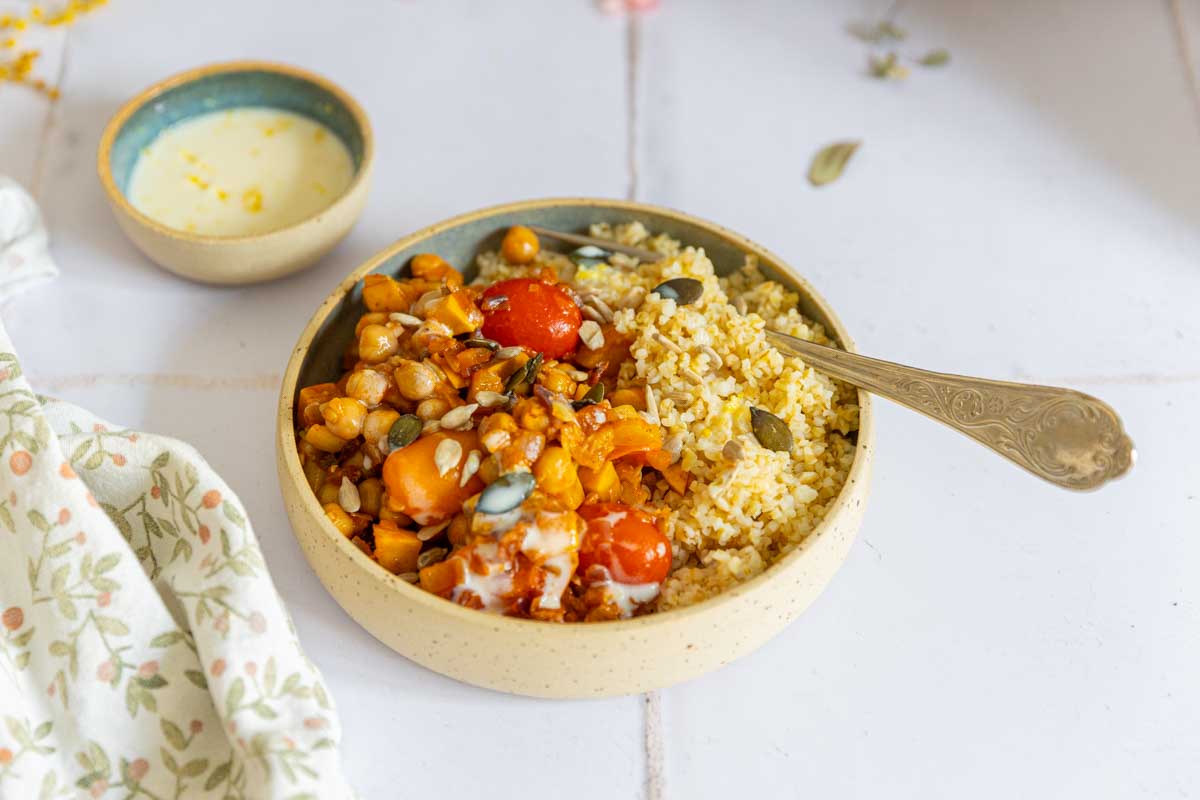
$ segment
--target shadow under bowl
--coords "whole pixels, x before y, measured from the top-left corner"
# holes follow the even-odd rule
[[[187,278],[213,284],[241,284],[272,280],[308,267],[332,249],[349,231],[365,207],[373,165],[373,135],[364,110],[344,90],[319,75],[291,66],[259,61],[238,61],[204,66],[176,75],[153,85],[126,103],[112,118],[102,134],[97,155],[97,170],[108,201],[122,230],[139,249],[160,266]],[[209,236],[185,231],[162,224],[134,208],[127,195],[132,174],[143,151],[168,127],[201,114],[241,107],[269,107],[303,115],[333,131],[349,149],[355,171],[353,180],[341,195],[317,213],[290,226],[259,234],[236,236]]]
[[[650,231],[664,232],[686,244],[703,247],[722,275],[739,268],[746,254],[756,255],[765,274],[799,293],[801,313],[821,323],[844,348],[853,350],[852,342],[829,306],[800,275],[764,248],[717,225],[664,208],[632,202],[597,199],[550,199],[514,203],[465,214],[406,236],[357,268],[329,295],[303,331],[284,374],[278,412],[277,465],[287,513],[300,546],[322,583],[351,617],[387,646],[430,669],[467,683],[522,695],[561,698],[580,698],[639,693],[681,682],[733,661],[760,646],[800,615],[824,588],[845,559],[863,517],[873,450],[873,415],[869,395],[859,391],[860,425],[854,461],[842,490],[817,528],[797,547],[758,576],[697,605],[622,621],[558,624],[498,616],[465,608],[423,591],[385,571],[332,526],[306,481],[298,456],[294,427],[296,394],[302,386],[336,380],[342,372],[342,355],[354,338],[355,323],[364,310],[360,280],[369,273],[395,275],[417,253],[434,252],[458,266],[473,265],[479,252],[497,249],[505,230],[513,224],[534,224],[563,231],[585,232],[589,223],[641,221]]]

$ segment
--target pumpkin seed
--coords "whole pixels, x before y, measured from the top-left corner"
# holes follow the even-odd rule
[[[608,251],[593,245],[585,245],[571,252],[568,257],[572,262],[581,267],[591,267],[603,263],[609,258],[610,254]]]
[[[596,383],[578,400],[573,402],[572,405],[575,410],[579,410],[589,405],[596,404],[603,400],[606,391],[604,383]]]
[[[763,447],[773,451],[785,452],[790,451],[793,445],[793,437],[790,430],[785,422],[775,415],[762,409],[751,407],[751,427],[756,438]]]
[[[533,491],[535,484],[535,477],[530,472],[511,472],[503,475],[483,490],[476,504],[476,512],[488,514],[501,514],[518,507]]]
[[[494,352],[500,349],[499,343],[493,340],[480,336],[476,336],[464,340],[464,345],[469,348],[484,348]]]
[[[504,387],[506,393],[515,391],[523,385],[533,386],[543,361],[543,356],[540,352],[535,355],[520,368],[515,371],[506,381]]]
[[[665,299],[672,299],[679,305],[691,304],[700,298],[703,292],[703,286],[701,282],[692,278],[677,278],[666,281],[651,290]]]
[[[423,423],[421,419],[411,414],[406,414],[399,417],[390,428],[388,435],[388,444],[391,451],[395,451],[412,443],[422,432]]]

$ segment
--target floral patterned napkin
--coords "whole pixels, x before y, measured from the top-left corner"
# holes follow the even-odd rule
[[[0,300],[8,298],[35,283],[56,276],[58,270],[49,253],[47,235],[38,207],[33,199],[20,184],[0,174]]]
[[[352,795],[339,767],[339,722],[319,674],[300,649],[294,629],[264,565],[262,555],[242,504],[195,450],[183,442],[112,426],[69,404],[39,397],[30,390],[6,332],[0,328],[0,797],[11,798],[340,798]]]

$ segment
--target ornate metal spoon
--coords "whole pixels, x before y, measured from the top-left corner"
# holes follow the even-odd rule
[[[978,441],[1037,476],[1071,490],[1092,490],[1126,473],[1136,460],[1133,444],[1115,410],[1097,398],[1069,389],[992,380],[933,372],[858,355],[768,330],[767,337],[782,352],[799,357],[825,373],[922,413]]]
[[[1136,460],[1133,445],[1114,409],[1096,398],[1070,389],[999,381],[931,372],[830,348],[768,329],[768,339],[781,351],[799,357],[832,376],[924,414],[972,438],[1035,475],[1064,488],[1081,491],[1095,489],[1127,472]],[[649,263],[662,257],[656,253],[602,239],[530,226],[539,235],[577,245],[589,245],[634,256]]]

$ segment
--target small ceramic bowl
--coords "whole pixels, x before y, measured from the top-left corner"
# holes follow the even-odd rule
[[[852,341],[831,309],[804,279],[769,251],[717,225],[664,208],[630,202],[590,199],[555,199],[515,203],[466,214],[406,236],[350,273],[322,304],[304,330],[286,369],[278,412],[277,464],[286,508],[297,539],[320,580],[351,617],[382,642],[403,655],[438,672],[475,685],[525,695],[564,698],[594,697],[643,692],[689,679],[727,663],[757,648],[796,618],[824,588],[844,560],[862,520],[872,457],[874,420],[869,395],[859,391],[860,427],[854,461],[843,489],[816,530],[797,548],[754,578],[698,605],[623,621],[557,624],[498,616],[462,607],[423,591],[386,572],[342,536],[326,518],[301,469],[294,433],[294,404],[299,387],[337,379],[359,315],[363,312],[360,281],[368,273],[395,274],[417,252],[435,252],[462,268],[473,264],[478,252],[497,249],[505,230],[514,223],[535,224],[563,231],[585,232],[589,223],[641,221],[649,230],[665,232],[685,244],[703,247],[721,273],[740,267],[746,254],[756,255],[765,273],[800,293],[799,310],[822,325],[844,347],[853,351]]]
[[[373,163],[373,140],[369,121],[360,106],[342,89],[318,75],[291,66],[257,61],[239,61],[198,67],[155,84],[126,103],[109,122],[99,143],[97,167],[108,201],[123,231],[143,253],[164,268],[190,279],[214,284],[244,284],[274,279],[305,268],[327,253],[347,234],[363,210],[368,193]],[[338,135],[350,150],[356,174],[348,188],[330,205],[301,222],[262,234],[224,237],[200,235],[165,226],[135,209],[126,196],[129,180],[142,151],[167,127],[201,113],[247,106],[275,107],[310,117]]]

